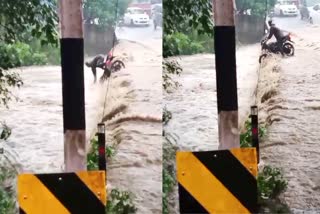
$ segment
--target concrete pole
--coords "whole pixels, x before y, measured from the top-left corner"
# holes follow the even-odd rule
[[[59,3],[61,35],[60,43],[61,47],[62,82],[63,102],[64,141],[64,154],[65,172],[72,172],[82,170],[86,170],[86,155],[85,114],[84,77],[83,65],[84,60],[82,15],[82,0],[60,0]]]
[[[235,45],[235,35],[234,0],[215,0],[213,2],[214,24],[215,22],[214,33],[216,69],[217,98],[218,102],[218,119],[219,141],[219,149],[223,149],[240,148],[240,143],[238,125],[238,110],[237,87],[236,62]]]

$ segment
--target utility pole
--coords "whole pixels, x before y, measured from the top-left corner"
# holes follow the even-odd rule
[[[86,170],[86,147],[85,118],[84,73],[83,69],[84,59],[84,51],[83,47],[84,43],[83,39],[82,6],[82,0],[60,0],[59,3],[61,35],[60,43],[61,47],[62,82],[63,102],[64,143],[64,162],[65,166],[64,170],[67,172]]]
[[[240,143],[238,125],[238,109],[237,86],[236,64],[235,43],[235,37],[236,33],[235,28],[234,7],[235,3],[234,0],[214,0],[213,2],[214,24],[215,22],[214,33],[216,69],[216,80],[217,90],[218,112],[219,145],[219,150],[223,149],[240,148]]]

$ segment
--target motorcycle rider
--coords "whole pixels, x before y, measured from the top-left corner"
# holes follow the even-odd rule
[[[270,28],[269,32],[269,36],[268,36],[266,41],[270,40],[273,37],[271,36],[275,36],[276,40],[277,40],[277,44],[279,48],[280,52],[282,55],[283,56],[284,56],[283,45],[285,37],[282,31],[283,30],[281,30],[277,27],[275,25],[272,21],[273,20],[269,20],[268,23],[268,24]]]
[[[106,58],[102,55],[98,55],[93,58],[90,62],[87,62],[85,63],[87,67],[90,67],[94,76],[94,84],[96,81],[96,68],[100,68],[104,70],[103,76],[102,76],[100,80],[101,80],[102,82],[103,78],[109,78],[111,74],[111,71],[107,68],[106,63],[106,62],[109,58],[110,57],[110,53],[109,53]]]

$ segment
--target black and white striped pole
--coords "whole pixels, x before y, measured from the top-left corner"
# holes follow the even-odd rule
[[[98,126],[98,134],[97,132],[98,138],[98,160],[99,170],[107,171],[106,170],[106,156],[105,152],[106,148],[105,143],[105,124],[103,123],[99,123]]]
[[[82,170],[86,170],[86,145],[85,122],[84,72],[83,68],[84,60],[84,48],[82,14],[82,0],[59,0],[61,37],[60,41],[61,47],[62,83],[63,105],[64,140],[64,155],[65,171],[70,172]]]
[[[257,162],[259,163],[260,158],[259,153],[259,136],[258,119],[258,110],[257,106],[252,106],[251,109],[251,122],[252,140],[252,146],[256,148],[257,156]]]
[[[235,2],[232,0],[214,0],[213,3],[214,23],[215,21],[214,34],[215,55],[216,71],[217,96],[218,106],[218,118],[219,140],[219,149],[239,148],[240,144],[238,126],[238,109],[237,86],[236,64],[235,45],[235,39],[234,10],[234,6]]]

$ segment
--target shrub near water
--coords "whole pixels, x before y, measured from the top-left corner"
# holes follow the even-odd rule
[[[136,213],[137,209],[134,204],[133,201],[133,194],[127,191],[121,191],[117,189],[112,189],[108,197],[106,209],[106,214],[132,214]],[[91,150],[87,155],[87,169],[90,170],[97,170],[98,168],[98,161],[99,157],[98,150],[98,139],[96,135],[95,137],[91,139]],[[106,151],[105,149],[106,158],[110,159],[116,155],[116,149],[115,145],[106,145]]]
[[[3,166],[2,159],[1,157],[0,160],[0,213],[7,214],[11,214],[15,213],[15,196],[14,191],[11,184],[9,184],[9,181],[13,181],[16,175],[15,171],[7,167]]]
[[[241,148],[248,147],[252,147],[252,137],[251,126],[251,122],[249,118],[245,123],[245,128],[244,132],[240,134],[240,146]],[[266,127],[262,126],[259,125],[259,138],[263,138],[266,134]]]
[[[260,207],[259,213],[290,213],[290,211],[286,204],[280,201],[279,195],[286,190],[287,186],[287,181],[283,177],[282,173],[280,169],[276,167],[266,166],[258,173],[257,181],[258,189],[258,204]],[[240,134],[240,142],[241,148],[252,147],[252,135],[251,128],[252,124],[249,118],[245,123],[245,131]],[[259,138],[263,138],[266,134],[266,127],[259,125]]]
[[[202,43],[196,41],[192,41],[188,36],[182,33],[176,33],[174,34],[165,36],[164,39],[167,44],[170,44],[170,50],[172,55],[189,55],[198,53],[202,53],[206,50],[205,49],[202,44]]]

